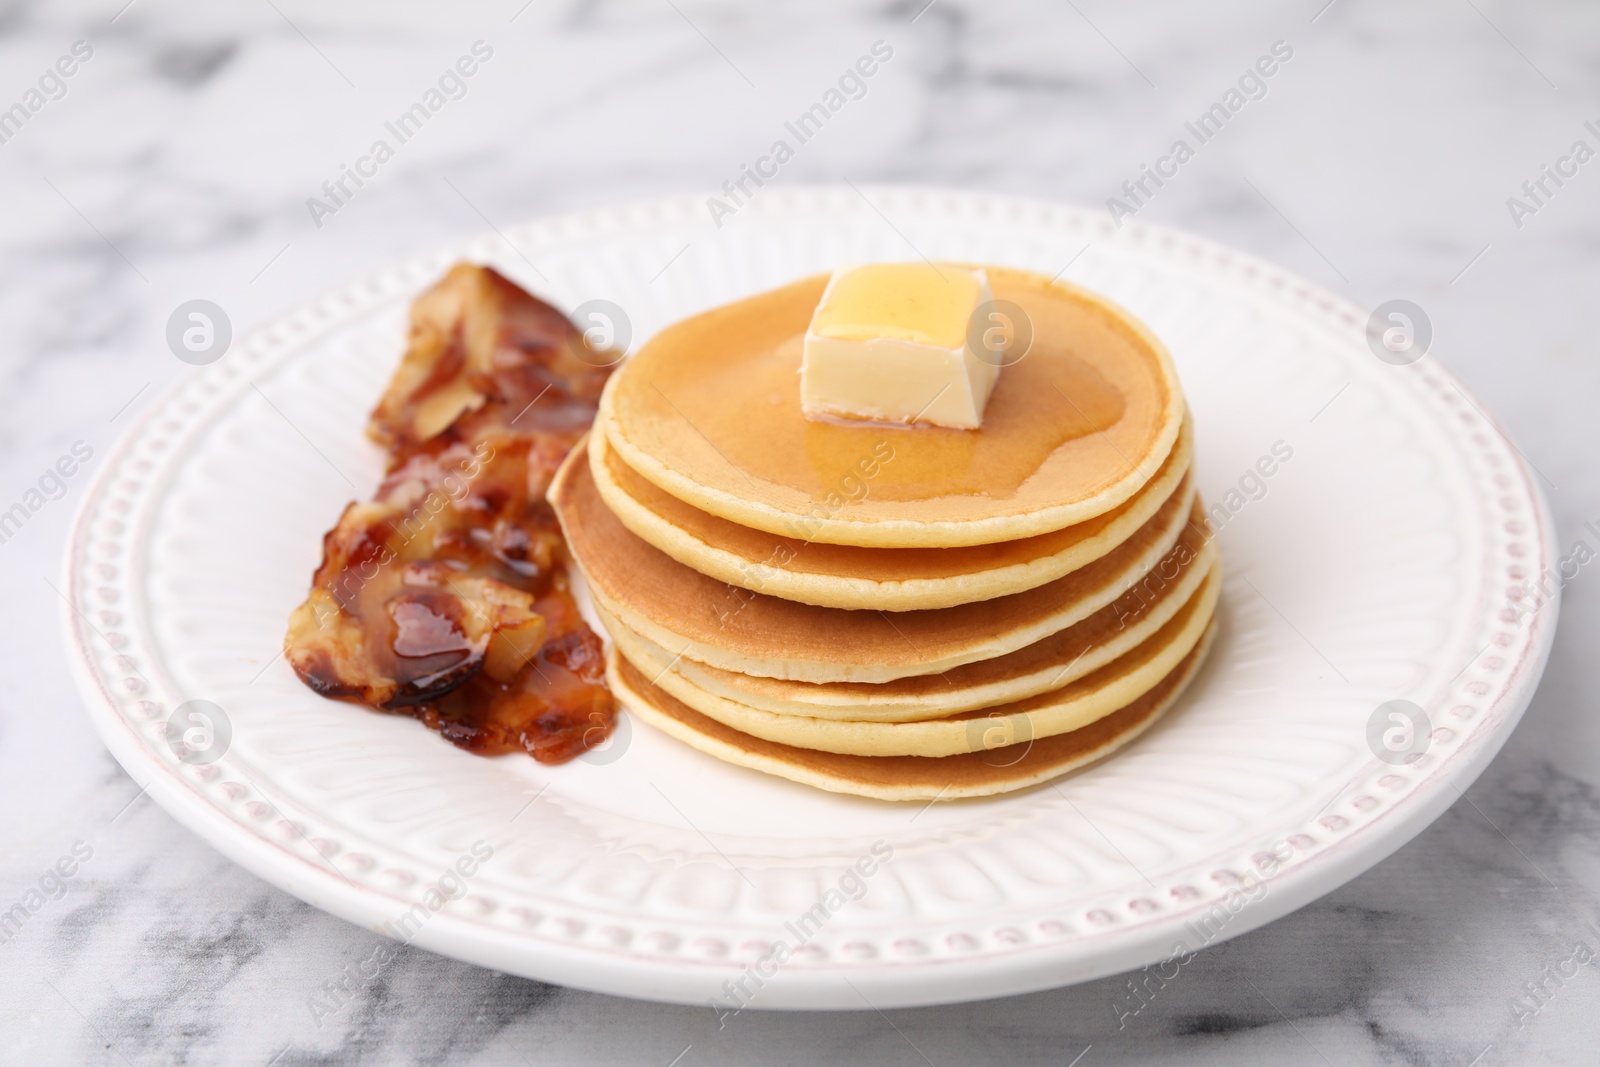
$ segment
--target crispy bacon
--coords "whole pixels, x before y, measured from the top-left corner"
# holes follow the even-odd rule
[[[407,352],[370,420],[367,433],[390,452],[387,473],[371,502],[350,504],[324,539],[324,554],[306,601],[292,613],[284,652],[303,682],[324,695],[416,717],[460,747],[487,755],[522,749],[543,763],[563,762],[604,741],[616,720],[614,703],[605,683],[600,640],[580,617],[567,585],[565,544],[544,492],[561,460],[589,426],[615,353],[594,351],[567,318],[489,268],[460,264],[413,303]]]

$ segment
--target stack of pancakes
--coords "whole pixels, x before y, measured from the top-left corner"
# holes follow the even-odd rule
[[[635,715],[717,758],[830,790],[893,800],[975,797],[1031,786],[1112,752],[1149,727],[1177,698],[1208,650],[1222,576],[1192,477],[1193,429],[1166,349],[1132,317],[1085,291],[1026,273],[986,267],[995,299],[1020,307],[1032,324],[1032,347],[1002,372],[979,431],[806,420],[800,409],[798,374],[804,333],[828,278],[822,275],[701,314],[663,330],[609,380],[594,430],[560,470],[550,494],[612,644],[608,681]]]

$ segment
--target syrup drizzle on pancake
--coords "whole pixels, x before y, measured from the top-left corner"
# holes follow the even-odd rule
[[[1165,348],[1131,317],[1089,293],[1027,272],[988,268],[995,297],[1019,304],[1033,321],[1034,346],[1001,375],[980,431],[807,419],[800,408],[798,378],[805,329],[827,278],[814,277],[691,317],[663,330],[617,373],[603,395],[598,425],[628,466],[672,495],[732,522],[809,541],[875,547],[948,547],[1005,541],[1055,530],[1100,515],[1131,497],[1158,470],[1177,438],[1185,405]]]

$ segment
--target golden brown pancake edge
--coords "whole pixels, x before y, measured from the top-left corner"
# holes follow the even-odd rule
[[[806,681],[886,681],[909,675],[932,673],[1011,652],[1081,620],[1117,597],[1165,557],[1189,524],[1204,529],[1205,519],[1198,500],[1170,500],[1124,544],[1105,557],[1044,586],[992,600],[927,611],[890,613],[815,607],[728,586],[675,561],[627,530],[598,497],[586,460],[575,451],[559,471],[550,493],[574,558],[587,579],[594,598],[619,619],[660,646],[731,671]]]
[[[1180,437],[1160,470],[1133,497],[1102,515],[1050,533],[996,544],[950,548],[866,548],[806,541],[750,528],[702,511],[660,489],[626,465],[600,434],[591,434],[587,445],[592,475],[602,499],[624,525],[648,543],[695,570],[730,584],[815,606],[896,611],[940,608],[1007,595],[1050,582],[1109,553],[1149,518],[1189,475],[1193,450],[1192,426],[1186,417]]]
[[[1133,703],[1075,732],[1024,743],[1029,747],[1010,764],[1007,749],[938,758],[845,756],[783,746],[744,735],[698,713],[652,685],[613,649],[608,655],[608,679],[631,713],[672,737],[723,761],[825,790],[890,801],[952,800],[997,795],[1037,785],[1108,756],[1143,734],[1172,708],[1199,670],[1215,640],[1215,622],[1197,646],[1164,680]]]

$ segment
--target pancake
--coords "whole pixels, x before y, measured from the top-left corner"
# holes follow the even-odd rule
[[[668,664],[691,685],[708,695],[777,715],[865,722],[917,722],[1020,700],[1061,687],[1099,669],[1143,643],[1195,598],[1202,598],[1201,612],[1211,612],[1220,593],[1222,573],[1215,549],[1202,539],[1203,531],[1188,531],[1151,580],[1141,583],[1084,621],[1010,654],[957,667],[943,674],[916,676],[878,684],[798,682],[739,674],[714,668],[669,651],[628,629],[600,608],[601,621],[629,657],[643,666],[652,680]]]
[[[598,604],[631,629],[667,649],[728,671],[814,682],[883,682],[911,675],[928,674],[1015,651],[1082,620],[1114,600],[1167,556],[1188,522],[1206,523],[1196,494],[1174,495],[1122,545],[1101,559],[1045,585],[1005,597],[940,609],[894,613],[817,607],[732,587],[675,561],[626,529],[601,500],[585,457],[574,451],[559,470],[549,492],[573,556]]]
[[[1048,534],[995,544],[952,548],[869,548],[808,542],[742,526],[693,507],[653,484],[623,463],[603,434],[591,434],[588,447],[591,472],[603,500],[630,531],[676,560],[708,576],[747,589],[817,606],[898,611],[944,607],[1012,594],[1050,582],[1108,553],[1151,517],[1187,476],[1192,454],[1192,428],[1186,418],[1180,438],[1155,476],[1127,501],[1103,515]]]
[[[675,498],[733,523],[812,543],[892,548],[971,546],[1033,537],[1102,516],[1134,496],[1159,471],[1179,436],[1185,405],[1170,358],[1161,342],[1130,315],[1088,291],[1026,272],[987,267],[993,297],[1019,305],[1032,325],[1032,348],[1000,374],[979,431],[806,419],[799,404],[799,371],[805,330],[829,278],[823,274],[682,320],[658,333],[612,376],[602,396],[596,427],[627,466]]]
[[[867,757],[829,753],[783,745],[744,734],[699,713],[656,686],[613,648],[608,655],[608,682],[634,715],[679,740],[724,761],[826,790],[892,801],[925,801],[994,795],[1035,785],[1092,762],[1122,748],[1154,724],[1170,708],[1196,674],[1214,639],[1215,623],[1198,644],[1167,676],[1131,704],[1076,731],[986,751],[934,758],[914,756]]]
[[[851,755],[939,757],[994,748],[993,738],[1015,739],[1044,738],[1079,729],[1137,699],[1161,680],[1195,645],[1210,623],[1215,600],[1194,597],[1176,616],[1141,645],[1103,667],[1064,686],[1021,700],[936,719],[907,722],[871,722],[778,715],[707,693],[684,678],[670,661],[645,654],[625,630],[612,632],[618,651],[661,689],[701,714],[749,735],[790,746]]]

